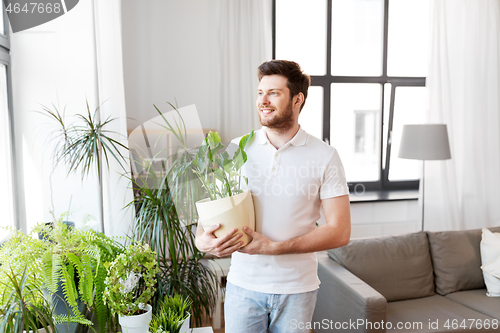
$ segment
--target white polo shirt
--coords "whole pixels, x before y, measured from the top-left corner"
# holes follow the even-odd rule
[[[308,134],[300,128],[292,140],[277,150],[268,140],[265,127],[255,133],[255,137],[247,146],[245,150],[248,156],[243,172],[248,178],[248,187],[251,191],[255,208],[256,230],[273,241],[283,241],[306,234],[316,228],[316,222],[320,217],[321,200],[349,194],[348,188],[341,161],[335,148]],[[277,255],[250,255],[236,251],[232,256],[231,265],[227,280],[233,284],[246,289],[265,293],[280,294],[288,294],[301,293],[316,290],[319,286],[316,253]],[[232,141],[239,143],[239,138]]]

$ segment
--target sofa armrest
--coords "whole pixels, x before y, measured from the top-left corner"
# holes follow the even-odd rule
[[[318,296],[312,324],[317,326],[313,328],[315,333],[324,332],[385,332],[386,313],[387,301],[382,295],[349,271],[329,257],[326,252],[318,252],[318,274],[321,284],[318,292]],[[381,328],[381,323],[384,323],[384,329]]]

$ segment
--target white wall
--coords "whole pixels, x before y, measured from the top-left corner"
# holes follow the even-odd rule
[[[210,49],[216,37],[214,33],[216,24],[213,20],[213,5],[210,1],[198,0],[173,1],[155,0],[142,1],[130,0],[123,0],[122,7],[123,54],[126,103],[128,116],[136,120],[129,119],[128,127],[129,131],[144,122],[158,115],[152,104],[156,104],[162,111],[172,110],[165,102],[177,103],[179,107],[195,104],[199,114],[203,129],[215,129],[215,107],[210,96],[211,82],[210,67],[212,62]]]
[[[403,200],[399,201],[368,202],[364,203],[360,202],[351,203],[351,219],[352,225],[351,238],[357,238],[374,237],[404,234],[421,230],[421,208],[417,200]]]
[[[92,1],[81,1],[73,10],[55,20],[23,32],[11,34],[11,52],[14,118],[15,126],[16,154],[18,161],[18,171],[25,188],[22,193],[20,222],[29,228],[38,222],[52,221],[49,211],[51,205],[51,184],[56,217],[70,208],[73,213],[71,220],[79,222],[88,214],[98,217],[97,184],[97,177],[91,177],[82,183],[80,176],[66,177],[66,171],[62,168],[57,169],[50,183],[49,176],[52,170],[52,161],[50,155],[53,146],[47,140],[54,128],[46,126],[53,123],[47,117],[37,113],[41,108],[41,104],[48,106],[59,103],[61,107],[67,106],[66,115],[85,112],[85,99],[92,106],[96,106],[96,88],[93,14]]]

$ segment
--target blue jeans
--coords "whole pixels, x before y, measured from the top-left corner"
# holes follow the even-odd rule
[[[228,282],[227,284],[224,308],[225,316],[225,332],[230,333],[286,333],[293,332],[308,333],[310,330],[305,328],[307,324],[311,322],[316,302],[317,294],[318,290],[297,294],[270,294],[251,291],[234,285]]]

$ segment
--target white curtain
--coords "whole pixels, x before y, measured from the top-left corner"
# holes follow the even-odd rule
[[[271,60],[272,36],[272,4],[270,0],[242,0],[232,1],[220,0],[212,6],[213,14],[219,24],[212,54],[212,61],[211,76],[215,82],[210,87],[213,100],[211,104],[218,108],[211,113],[218,119],[217,129],[223,140],[227,141],[245,134],[260,127],[255,104],[256,92],[258,83],[257,74],[257,67],[264,61]]]
[[[427,230],[455,230],[488,227],[500,224],[500,66],[500,0],[434,0],[431,7],[431,39],[429,71],[427,79],[428,101],[427,123],[446,123],[448,127],[452,156],[452,160],[442,161],[428,161],[425,166],[425,225]]]
[[[119,135],[114,135],[114,139],[128,147],[123,70],[121,22],[121,0],[94,0],[94,14],[96,49],[97,79],[97,94],[101,112],[101,119],[116,118],[107,129],[119,133]],[[123,209],[134,198],[129,181],[120,175],[126,171],[109,155],[110,170],[103,168],[103,199],[105,231],[108,236],[123,236],[128,232],[133,220],[133,209]],[[122,148],[122,155],[128,158],[128,152]],[[130,169],[126,161],[123,167]]]

